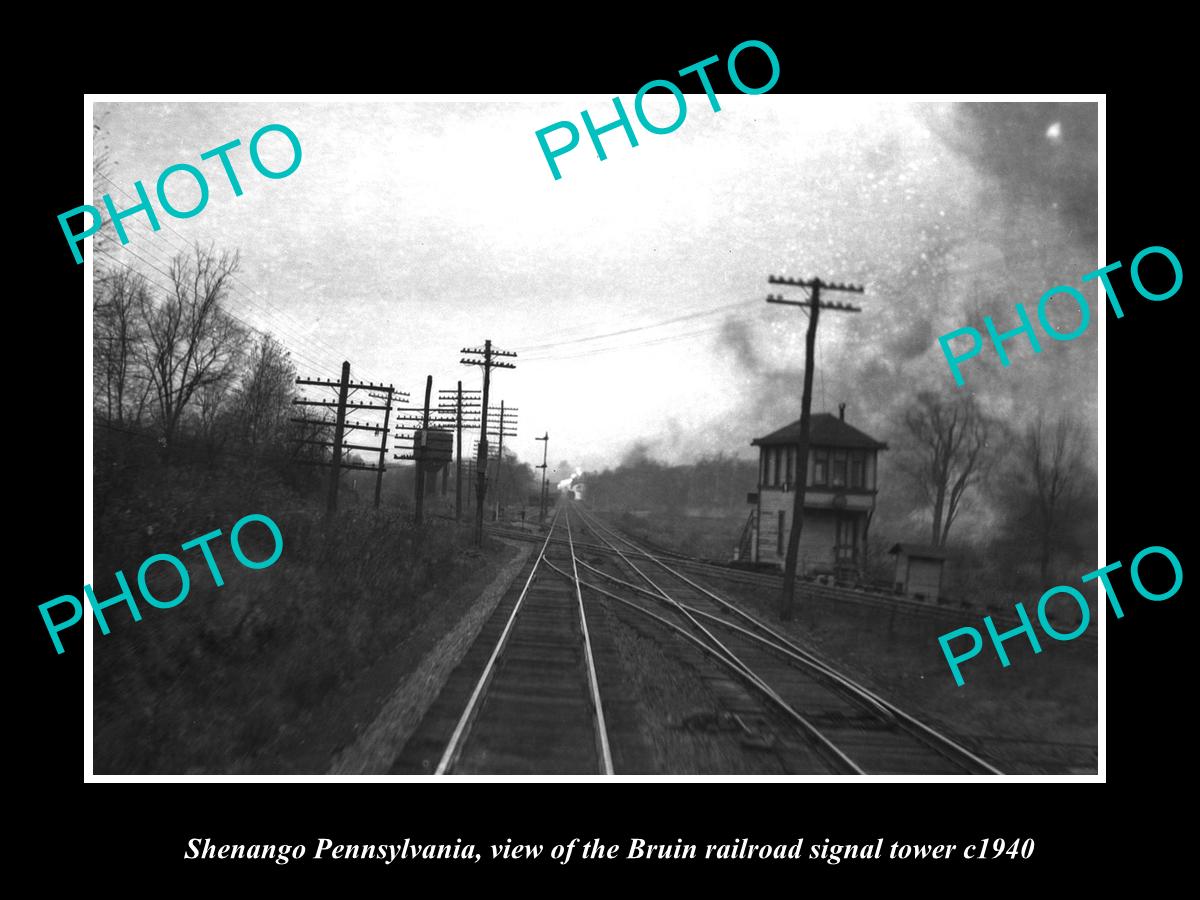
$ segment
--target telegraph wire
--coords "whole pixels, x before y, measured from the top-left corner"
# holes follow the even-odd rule
[[[761,301],[757,300],[741,301],[714,308],[698,311],[649,324],[637,326],[610,332],[537,345],[518,347],[517,352],[527,353],[556,348],[575,343],[581,343],[611,337],[629,334],[729,311],[743,307],[750,308],[752,304],[756,306]]]
[[[636,349],[658,345],[698,336],[717,333],[725,327],[723,323],[719,325],[652,338],[646,340],[590,349],[577,353],[561,355],[557,354],[551,354],[524,358],[526,362],[536,362],[565,360],[581,358],[605,353]]]
[[[303,328],[303,323],[298,318],[277,306],[263,294],[252,287],[234,272],[230,278],[242,285],[241,299],[252,304],[258,302],[264,305],[263,318],[269,320],[270,313],[265,308],[274,309],[280,318],[291,321],[296,327]],[[170,246],[177,251],[190,254],[193,248],[182,234],[172,227],[170,223],[163,218],[158,218],[161,226],[160,232],[155,232],[148,223],[134,217],[128,221],[146,229],[145,235],[158,235]],[[333,359],[345,358],[345,355],[318,336],[305,336],[301,339],[307,342],[314,344]],[[103,173],[95,173],[123,194],[127,199],[139,201],[135,198],[111,178]],[[163,229],[168,230],[187,245],[183,247],[173,242],[164,234],[160,234]],[[260,297],[262,301],[255,301],[245,296],[245,291]],[[282,332],[283,330],[271,323],[272,331]],[[371,373],[365,373],[371,381]],[[122,246],[127,250],[127,245]]]
[[[127,262],[111,255],[108,251],[103,249],[99,251],[118,264],[123,266],[131,272],[146,278],[148,282],[169,295],[173,292],[173,288],[162,284],[147,274],[132,266]],[[290,355],[308,365],[312,365],[324,370],[329,367],[329,363],[317,361],[307,354],[284,345]],[[247,321],[236,313],[226,308],[224,312],[254,333],[265,336],[269,333]],[[169,275],[131,251],[126,251],[156,271],[170,277]]]
[[[321,364],[323,368],[337,369],[343,356],[328,345],[320,346],[323,342],[313,339],[301,332],[272,320],[271,315],[259,302],[245,296],[244,292],[231,283],[228,294],[229,299],[239,301],[247,306],[250,311],[263,320],[267,329],[283,342],[302,344],[315,344],[313,350],[322,355],[328,354],[328,358],[334,362]],[[127,244],[121,247],[122,251],[131,255],[160,272],[170,280],[170,272],[156,265],[140,254],[144,253],[156,262],[170,269],[171,261],[150,249],[151,243],[139,244],[139,253],[132,250]],[[303,325],[293,317],[289,318],[299,326]],[[170,294],[174,288],[165,288]],[[188,248],[185,253],[190,254],[192,249]],[[108,252],[109,258],[113,258],[112,253]]]
[[[287,346],[287,342],[305,343],[303,339],[275,327],[274,323],[270,323],[269,331],[253,324],[231,309],[228,304],[222,304],[222,310],[255,332],[263,335],[270,333],[293,354],[299,357],[300,353]],[[162,275],[170,282],[171,278],[170,273],[126,246],[123,251]],[[138,274],[147,275],[105,249],[97,250],[111,260]],[[175,289],[169,283],[165,285],[154,279],[147,276],[149,282],[169,296],[173,294]],[[321,362],[321,368],[328,368],[331,363]],[[152,257],[156,260],[161,261],[160,257]],[[306,361],[311,362],[311,355]],[[280,338],[286,338],[286,342]]]

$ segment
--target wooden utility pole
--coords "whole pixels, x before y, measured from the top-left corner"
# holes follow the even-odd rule
[[[337,505],[345,421],[346,406],[350,372],[350,365],[349,361],[344,361],[342,367],[339,388],[335,429],[333,441],[333,455],[327,497],[326,516],[332,516],[336,511]]]
[[[349,378],[350,364],[344,361],[340,381],[296,378],[296,385],[338,389],[338,401],[294,399],[293,405],[337,409],[336,420],[302,417],[289,420],[301,424],[318,426],[317,433],[324,428],[334,426],[333,441],[308,438],[297,439],[296,443],[333,448],[332,460],[296,460],[300,465],[328,465],[331,469],[326,511],[327,515],[336,511],[341,469],[359,469],[377,472],[375,506],[379,506],[379,480],[384,472],[383,455],[386,450],[387,426],[387,415],[390,411],[392,395],[408,396],[389,385],[377,385],[373,383],[350,383]],[[383,427],[370,423],[346,421],[347,409],[362,410],[381,410],[386,413]],[[386,398],[376,394],[370,395],[378,399],[387,399],[387,406],[348,402],[348,392],[352,390],[383,390],[387,392]],[[342,462],[343,450],[380,452],[379,466]],[[345,432],[357,430],[381,434],[381,446],[344,443]]]
[[[479,391],[475,390],[464,391],[460,380],[455,391],[443,390],[439,391],[438,413],[444,417],[448,412],[453,414],[452,423],[456,431],[456,492],[455,515],[456,521],[461,520],[462,511],[463,467],[462,449],[464,428],[475,428],[478,424],[474,421],[478,407]],[[466,481],[470,485],[470,475]]]
[[[492,365],[492,350],[490,338],[485,343],[485,349],[483,365],[484,373],[481,407],[481,436],[477,459],[477,471],[475,545],[480,546],[482,542],[482,530],[483,510],[486,494],[487,452],[487,417],[490,386],[490,376]]]
[[[487,431],[487,416],[491,369],[496,368],[515,368],[515,364],[497,360],[496,357],[504,357],[515,358],[517,354],[510,351],[495,350],[489,338],[483,349],[471,348],[463,348],[462,353],[482,357],[474,359],[463,358],[459,361],[465,365],[483,366],[483,389],[481,405],[481,437],[477,463],[477,471],[475,541],[476,546],[482,545],[483,525],[483,515],[486,487]]]
[[[432,383],[432,376],[428,375],[426,384],[421,437],[419,444],[414,443],[414,455],[416,459],[415,496],[415,509],[414,520],[417,525],[421,525],[423,521],[423,509],[426,477],[425,462],[425,447],[428,441],[430,402]]]
[[[780,599],[780,616],[784,621],[791,619],[793,611],[794,591],[799,543],[803,524],[803,510],[806,493],[809,447],[811,399],[814,370],[814,355],[816,334],[820,310],[825,309],[846,312],[861,312],[860,308],[838,303],[823,303],[820,299],[821,289],[863,294],[863,286],[828,283],[816,278],[806,281],[769,276],[769,283],[790,285],[810,289],[808,302],[789,301],[780,296],[768,295],[767,302],[804,307],[808,310],[809,320],[806,336],[806,350],[797,461],[793,515],[788,537],[783,584]]]
[[[373,395],[379,399],[385,399],[386,406],[379,452],[378,470],[376,480],[374,498],[374,506],[377,510],[380,505],[382,476],[384,472],[389,419],[391,411],[394,389],[391,385],[385,387],[386,397],[380,397]]]
[[[462,508],[462,433],[463,429],[462,414],[463,395],[461,379],[457,384],[456,411],[456,517],[456,522],[461,520]]]
[[[478,459],[480,451],[480,440],[476,440],[471,451],[471,457],[469,461],[469,467],[468,480],[470,484],[476,484],[479,472]],[[494,457],[494,449],[489,447],[485,474],[489,489],[492,481],[491,465],[491,461]],[[472,513],[473,516],[477,514],[478,498],[476,495],[476,501]]]
[[[515,407],[507,407],[502,400],[499,410],[492,408],[491,413],[499,413],[500,418],[498,430],[489,433],[493,435],[498,435],[499,441],[496,456],[496,469],[495,486],[493,495],[495,499],[494,519],[498,519],[501,505],[500,489],[501,481],[501,468],[503,460],[503,443],[504,437],[517,437],[515,419],[517,411]]]
[[[496,511],[492,517],[494,522],[500,517],[500,468],[504,463],[504,437],[513,438],[517,437],[516,426],[511,424],[517,409],[511,407],[505,409],[503,399],[500,403],[500,426],[498,431],[493,431],[499,438],[496,455],[496,501]],[[514,431],[507,430],[510,425],[514,426]],[[497,411],[493,409],[493,413]]]
[[[542,481],[540,495],[540,516],[539,521],[544,522],[546,511],[546,492],[547,486],[546,479],[547,475],[548,437],[548,430],[543,437],[534,438],[535,440],[544,442],[544,450],[543,463],[538,468],[542,469]]]
[[[503,399],[500,408],[500,415],[498,437],[498,446],[497,463],[495,483],[495,509],[493,517],[493,521],[499,520],[499,516],[501,501],[501,482],[503,455],[503,445],[505,421],[505,405]]]

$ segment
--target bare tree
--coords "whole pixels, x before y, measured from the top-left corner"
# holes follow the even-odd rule
[[[191,255],[177,254],[170,266],[171,294],[157,305],[146,295],[141,312],[146,325],[144,356],[156,403],[158,424],[168,454],[176,436],[185,410],[198,390],[228,381],[235,373],[241,348],[246,338],[244,329],[222,309],[221,302],[228,293],[230,279],[239,267],[239,254],[204,249],[196,245]]]
[[[141,274],[125,268],[115,268],[98,276],[94,297],[93,320],[94,335],[93,348],[94,361],[93,384],[98,407],[107,420],[121,424],[139,424],[149,392],[149,382],[139,365],[139,356],[146,333],[140,315],[148,300],[149,290],[146,280]]]
[[[964,395],[946,400],[931,392],[921,392],[917,398],[917,407],[906,414],[905,423],[915,445],[915,463],[910,466],[910,474],[914,477],[920,496],[932,513],[931,539],[934,546],[944,546],[954,521],[963,508],[963,501],[969,490],[983,480],[996,457],[988,441],[998,428],[979,408],[974,396]]]
[[[1022,473],[1030,485],[1037,515],[1040,556],[1040,575],[1043,582],[1046,578],[1049,565],[1057,544],[1057,536],[1061,526],[1071,514],[1078,498],[1081,479],[1079,475],[1083,465],[1083,433],[1078,423],[1068,417],[1059,418],[1053,426],[1048,426],[1040,413],[1036,420],[1028,425],[1022,437],[1021,446]]]
[[[254,453],[285,440],[291,400],[293,395],[296,373],[288,352],[272,335],[263,335],[250,351],[246,369],[238,388],[235,412],[241,442]]]

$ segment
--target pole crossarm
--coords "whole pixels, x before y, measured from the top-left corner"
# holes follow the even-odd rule
[[[295,384],[301,385],[339,388],[341,385],[340,381],[329,379],[306,379],[296,378]],[[357,383],[351,382],[347,384],[348,389],[367,389],[390,390],[398,394],[403,392],[395,391],[393,386],[381,383],[377,384],[372,382],[366,383]]]
[[[818,306],[822,309],[851,312],[862,312],[861,308],[846,304],[835,302],[819,301]],[[774,295],[768,295],[766,299],[768,303],[788,305],[802,307],[808,310],[812,305],[810,301],[793,301],[784,299],[782,296]]]
[[[293,405],[326,407],[329,408],[338,408],[340,403],[332,401],[322,401],[293,399]],[[340,406],[344,409],[377,410],[381,411],[390,409],[390,406],[367,404],[363,404],[346,402]]]
[[[512,351],[499,350],[494,347],[486,348],[462,348],[460,352],[468,354],[486,355],[490,353],[491,357],[509,357],[513,358],[517,357],[517,353]]]
[[[355,469],[371,471],[378,471],[379,467],[371,465],[367,465],[355,463],[338,462],[338,469]],[[294,463],[298,465],[332,466],[334,464],[330,461],[295,460]]]
[[[377,433],[386,431],[382,426],[359,423],[350,423],[348,422],[344,424],[344,430],[355,430],[372,431]],[[289,421],[294,423],[319,425],[326,427],[335,427],[337,423],[333,420],[316,419],[290,418]]]
[[[515,365],[493,361],[487,368],[498,368],[515,369]],[[483,361],[465,360],[461,360],[462,364],[483,366],[487,365]]]
[[[855,293],[864,293],[865,287],[861,285],[829,282],[816,278],[805,280],[771,275],[767,278],[769,283],[828,290],[844,291]]]
[[[362,445],[356,445],[344,442],[340,445],[345,449],[378,452],[380,448],[378,446]],[[323,441],[308,439],[295,439],[295,443],[330,447],[334,446],[333,441]]]

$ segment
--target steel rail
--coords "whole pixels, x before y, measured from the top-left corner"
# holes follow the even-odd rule
[[[568,543],[570,547],[574,586],[577,598],[590,690],[595,714],[594,721],[599,752],[605,774],[610,776],[614,773],[602,704],[600,696],[590,638],[581,591],[570,525],[569,514],[566,519]],[[553,566],[548,559],[547,565]]]
[[[556,510],[555,515],[542,547],[493,651],[478,680],[435,771],[435,775],[445,775],[456,762],[467,734],[479,708],[479,703],[487,689],[495,670],[495,664],[503,649],[539,566],[545,559],[545,552],[560,513]]]
[[[855,774],[867,774],[842,750],[783,699],[778,693],[739,658],[677,601],[664,591],[625,556],[615,545],[613,549],[635,571],[661,594],[663,598],[711,640],[718,652],[710,646],[709,650],[719,656],[723,653],[725,662],[749,680],[790,716],[845,767]],[[596,586],[588,584],[591,589],[609,594]],[[567,506],[569,520],[571,507]],[[696,640],[695,635],[688,635]],[[601,540],[607,540],[601,535]]]
[[[660,560],[647,554],[650,559],[667,572],[752,624],[811,663],[827,672],[829,676],[850,691],[876,706],[886,708],[898,722],[919,733],[933,748],[945,753],[947,748],[989,774],[1002,775],[1001,771],[952,739],[912,716],[878,694],[837,671],[769,626],[668,566]],[[593,517],[576,510],[598,535],[602,532],[606,532],[622,542],[643,552],[630,540],[608,528]]]
[[[664,591],[647,576],[618,548],[613,545],[600,535],[601,539],[608,543],[611,550],[621,557],[623,561],[660,593],[661,597],[674,607],[701,632],[723,653],[730,663],[741,668],[746,676],[756,680],[761,681],[760,677],[747,666],[722,642],[681,606],[677,601]],[[763,681],[761,685],[765,690],[774,691]],[[570,507],[568,507],[568,522],[569,518]]]
[[[689,557],[671,557],[673,564],[689,568],[700,569],[729,580],[777,588],[782,582],[781,576],[750,570],[730,567]],[[487,530],[498,537],[535,542],[541,540],[541,535],[534,533],[488,524]],[[607,547],[590,543],[577,543],[576,546],[592,551],[611,554],[615,552]],[[651,560],[654,556],[645,550],[639,548],[630,555]],[[877,597],[870,595],[862,600],[877,601],[881,599],[890,599],[890,595],[881,595]],[[563,539],[557,538],[550,543],[559,544],[564,543]]]
[[[833,755],[837,763],[846,768],[853,774],[867,774],[806,719],[770,688],[715,649],[676,623],[648,609],[592,583],[580,581],[581,585],[600,595],[616,601],[656,621],[692,643],[699,649],[747,680],[751,685],[759,690],[818,741]],[[571,575],[547,560],[547,567],[569,580]]]
[[[823,675],[837,675],[827,667],[805,658],[786,647],[735,623],[680,601],[681,606],[693,613],[737,632],[748,638],[764,645],[789,658],[810,668],[814,668]],[[635,592],[643,594],[653,599],[659,599],[654,593],[594,567],[585,562],[580,562],[583,567],[596,575]],[[858,701],[866,700],[884,718],[894,721],[895,717],[886,707],[870,698],[865,698],[854,692],[850,694]]]
[[[836,592],[838,601],[906,613],[933,619],[959,621],[962,609],[950,607],[934,606],[886,591],[833,585],[807,584],[806,590]],[[778,590],[783,582],[781,576],[688,558],[670,557],[672,564],[687,570],[698,570],[729,582]],[[488,526],[491,532],[498,537],[538,543],[542,538],[541,534],[499,528]],[[600,553],[613,554],[613,550],[597,544],[577,543],[577,547]],[[993,610],[993,618],[1000,622],[1020,624],[1017,619]],[[642,549],[630,553],[636,558],[654,559],[653,555]],[[1095,637],[1089,633],[1081,636],[1081,640],[1095,642]],[[558,544],[563,540],[555,538],[551,543]]]

